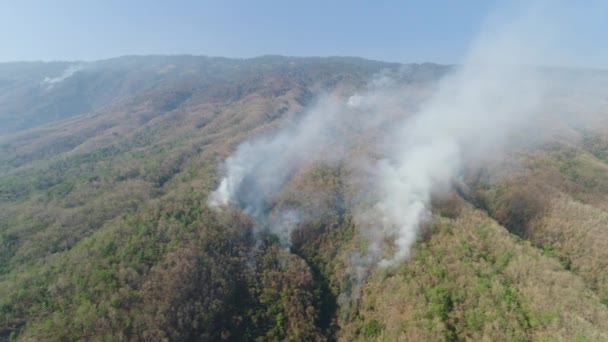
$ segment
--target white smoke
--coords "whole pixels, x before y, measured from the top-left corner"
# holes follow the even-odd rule
[[[61,82],[71,77],[79,71],[83,70],[84,66],[83,64],[75,64],[71,65],[62,72],[62,74],[56,77],[45,77],[40,83],[47,86],[47,90],[52,88],[56,84]]]
[[[229,204],[241,208],[269,230],[277,235],[285,246],[289,246],[291,233],[300,220],[295,212],[290,211],[268,218],[270,202],[293,173],[300,167],[312,161],[321,160],[331,161],[340,156],[340,129],[343,112],[340,102],[333,98],[329,97],[320,100],[318,104],[299,119],[295,119],[279,131],[241,144],[233,155],[225,161],[226,176],[222,180],[217,190],[208,197],[210,206],[218,208]]]
[[[541,118],[550,110],[567,112],[566,108],[549,107],[548,97],[555,87],[549,86],[548,70],[537,67],[558,61],[555,57],[563,47],[555,44],[559,31],[556,23],[568,18],[548,18],[551,8],[538,6],[510,16],[492,17],[487,23],[479,37],[472,46],[463,64],[441,80],[432,96],[420,105],[410,88],[394,82],[390,74],[384,73],[372,80],[368,89],[345,100],[329,97],[321,101],[300,120],[290,124],[275,134],[243,143],[226,162],[226,175],[210,198],[211,206],[236,205],[259,220],[265,220],[270,198],[277,194],[293,172],[306,163],[322,160],[338,160],[364,136],[380,130],[385,138],[373,148],[376,154],[383,156],[372,168],[361,170],[370,174],[372,181],[366,194],[374,204],[367,208],[356,208],[355,215],[365,237],[371,241],[367,255],[362,258],[358,269],[365,269],[374,264],[389,266],[406,259],[422,225],[431,219],[431,198],[448,190],[467,164],[483,162],[486,157],[499,155],[512,146],[539,141],[538,136],[527,137],[526,132],[542,132]],[[270,228],[287,241],[299,220],[288,220],[290,228]],[[559,90],[569,92],[576,85],[569,85]]]
[[[219,187],[210,197],[210,205],[217,206],[232,204],[241,205],[251,214],[255,216],[264,210],[262,201],[270,196],[278,190],[292,172],[308,160],[323,158],[329,158],[339,152],[334,150],[328,154],[327,147],[340,140],[332,131],[336,130],[340,115],[339,103],[334,99],[329,98],[321,101],[317,107],[311,110],[299,120],[289,123],[280,131],[270,135],[261,137],[241,144],[233,155],[227,159],[225,165],[227,174],[222,180]]]
[[[381,265],[387,266],[407,258],[412,244],[416,239],[421,224],[430,219],[430,204],[433,193],[448,190],[454,178],[458,176],[464,164],[481,159],[491,153],[500,153],[505,147],[511,135],[532,124],[542,109],[543,83],[536,69],[525,66],[534,51],[529,52],[525,39],[514,39],[512,35],[505,37],[499,36],[491,37],[490,42],[482,41],[474,48],[465,65],[442,81],[438,90],[416,115],[399,124],[389,135],[390,139],[389,148],[385,153],[388,157],[378,164],[377,186],[380,190],[380,201],[376,206],[384,235],[393,236],[396,250],[393,256],[382,260]]]
[[[366,91],[347,100],[331,96],[324,96],[300,118],[290,120],[283,128],[276,132],[244,142],[237,149],[225,162],[224,167],[226,174],[221,180],[217,189],[210,194],[208,204],[215,208],[230,205],[240,208],[253,217],[266,229],[280,237],[282,244],[289,247],[291,233],[303,219],[293,210],[269,217],[269,212],[273,196],[279,193],[286,181],[301,167],[317,162],[333,163],[343,160],[348,149],[354,144],[353,139],[368,131],[385,125],[389,119],[400,116],[406,103],[412,101],[407,97],[401,98],[397,96],[392,84],[384,74],[373,80]],[[378,104],[382,107],[382,115],[378,115],[379,111]]]

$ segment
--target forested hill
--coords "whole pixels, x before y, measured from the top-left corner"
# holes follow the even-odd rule
[[[210,209],[207,196],[218,186],[224,161],[247,139],[269,133],[302,116],[324,96],[345,99],[388,75],[408,93],[414,107],[430,96],[451,67],[432,64],[394,64],[354,58],[303,58],[272,56],[244,59],[185,56],[132,56],[93,62],[32,62],[0,64],[0,340],[292,340],[296,341],[333,340],[608,340],[608,123],[602,113],[579,113],[599,116],[592,127],[571,127],[566,120],[547,124],[567,133],[568,139],[518,151],[499,163],[468,170],[458,187],[433,202],[433,219],[424,228],[407,261],[389,268],[368,268],[360,278],[353,270],[352,253],[365,251],[367,243],[353,209],[363,205],[348,163],[312,162],[291,173],[280,193],[268,203],[268,216],[287,208],[315,217],[298,223],[287,249],[277,236],[261,230],[254,217],[237,208]],[[349,156],[374,155],[368,144],[383,132],[358,130],[355,122],[345,129],[355,142]],[[587,77],[606,78],[604,73],[568,70],[556,72],[558,82]],[[573,94],[562,94],[570,101],[577,101]]]
[[[36,62],[0,63],[0,133],[8,133],[98,110],[127,101],[142,102],[156,96],[169,96],[157,102],[158,109],[169,111],[191,97],[190,104],[203,102],[210,99],[229,102],[234,101],[264,87],[272,86],[268,91],[280,91],[297,85],[309,87],[316,83],[320,85],[331,86],[339,82],[360,83],[373,73],[384,68],[397,68],[396,64],[369,61],[357,58],[289,58],[277,56],[268,56],[250,59],[234,59],[194,56],[131,56],[93,62]],[[170,97],[171,92],[180,92],[178,96]],[[434,72],[433,68],[429,68],[429,72]]]

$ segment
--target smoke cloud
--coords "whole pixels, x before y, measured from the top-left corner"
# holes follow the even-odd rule
[[[269,230],[279,236],[283,244],[289,246],[291,233],[300,220],[296,212],[290,211],[269,218],[270,202],[293,173],[301,166],[316,160],[334,161],[341,154],[340,147],[342,141],[339,131],[343,112],[339,101],[334,98],[325,98],[305,115],[299,119],[294,119],[279,131],[241,144],[233,155],[226,160],[225,165],[226,175],[222,180],[217,190],[210,195],[209,204],[213,207],[231,205],[241,208]]]
[[[561,33],[557,22],[563,22],[567,17],[549,17],[552,7],[537,6],[489,18],[478,38],[471,47],[462,65],[456,67],[439,81],[433,94],[421,102],[410,87],[394,80],[408,73],[408,69],[378,75],[365,90],[346,99],[328,96],[322,99],[300,119],[289,122],[278,132],[243,143],[225,163],[225,174],[217,190],[210,195],[209,204],[215,207],[233,205],[241,208],[279,236],[287,246],[290,235],[302,219],[296,211],[280,214],[275,222],[269,222],[268,214],[273,196],[280,192],[284,184],[300,166],[317,161],[335,162],[343,160],[362,137],[380,131],[383,137],[372,149],[381,159],[374,161],[358,161],[364,166],[359,172],[366,173],[371,180],[362,193],[370,206],[354,208],[357,223],[370,243],[367,255],[357,257],[358,272],[372,265],[388,266],[406,260],[423,224],[431,220],[431,200],[434,195],[447,192],[469,163],[483,163],[486,157],[500,155],[514,146],[536,143],[550,137],[532,132],[543,132],[542,117],[572,110],[562,104],[559,108],[549,99],[559,93],[571,93],[580,83],[555,87],[556,76],[540,66],[555,62],[561,48],[556,37]],[[605,101],[598,101],[597,106],[605,105]]]
[[[47,89],[51,89],[54,85],[63,81],[71,77],[75,74],[83,69],[84,69],[84,65],[80,64],[76,64],[70,66],[62,72],[62,74],[56,77],[46,77],[42,80],[41,84],[47,86]]]

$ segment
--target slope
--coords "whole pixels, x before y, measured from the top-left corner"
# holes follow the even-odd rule
[[[453,340],[478,339],[503,340],[604,340],[608,331],[604,256],[605,252],[605,130],[574,130],[572,141],[519,152],[489,168],[471,168],[463,186],[446,198],[436,199],[433,224],[426,228],[409,261],[389,269],[369,268],[363,277],[353,271],[353,252],[367,249],[353,208],[362,204],[356,183],[351,183],[354,163],[310,163],[295,172],[271,204],[269,216],[293,209],[315,219],[300,222],[292,235],[290,251],[281,246],[279,237],[261,231],[253,219],[236,208],[219,212],[208,207],[207,198],[218,182],[218,169],[240,142],[267,133],[300,116],[323,94],[346,98],[383,70],[402,70],[400,82],[410,85],[415,97],[423,100],[449,68],[430,64],[404,66],[351,58],[289,58],[273,56],[242,60],[195,57],[157,57],[151,56],[96,62],[90,71],[86,67],[52,87],[67,86],[79,73],[96,72],[98,76],[121,79],[106,83],[84,79],[94,94],[106,96],[100,105],[74,111],[62,110],[67,118],[0,137],[0,337],[27,340],[188,340],[340,340],[398,339]],[[349,156],[373,155],[370,146],[381,132],[359,132],[355,123],[344,129],[358,138]],[[50,101],[61,101],[61,96],[49,95]],[[24,97],[34,104],[37,97]]]

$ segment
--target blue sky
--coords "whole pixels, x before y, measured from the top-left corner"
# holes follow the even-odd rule
[[[420,62],[459,63],[480,30],[489,14],[515,7],[518,2],[469,0],[393,1],[267,1],[197,1],[177,0],[173,1],[113,0],[4,0],[0,4],[0,61],[29,60],[93,60],[129,54],[195,54],[234,57],[249,57],[268,54],[307,56],[347,55],[401,62]],[[596,6],[592,9],[586,8],[572,14],[564,24],[572,26],[571,34],[563,44],[581,52],[573,58],[575,64],[607,67],[608,63],[608,50],[604,34],[608,33],[607,6]]]

